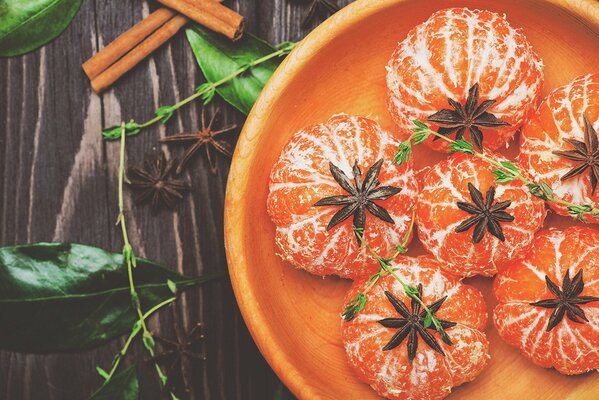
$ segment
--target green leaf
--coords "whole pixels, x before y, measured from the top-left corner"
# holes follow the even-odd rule
[[[461,152],[467,154],[474,154],[474,151],[473,146],[471,143],[464,139],[460,139],[450,143],[449,150],[449,152],[455,153],[457,152]]]
[[[102,130],[104,139],[109,140],[113,140],[120,139],[122,129],[121,125],[115,125],[110,127]],[[141,131],[141,125],[133,121],[131,121],[125,124],[125,132],[127,136],[132,136],[137,134]]]
[[[173,116],[174,110],[172,106],[160,106],[155,112],[156,116],[160,117],[161,122],[165,125],[172,116]]]
[[[433,317],[431,312],[427,312],[425,316],[424,322],[424,326],[425,328],[429,328],[433,323]]]
[[[169,289],[170,289],[173,294],[177,294],[177,287],[175,283],[169,279],[168,281],[167,279],[167,285]]]
[[[98,248],[76,244],[41,243],[0,248],[0,326],[11,329],[0,329],[0,348],[17,351],[42,352],[72,351],[99,345],[130,331],[138,317],[132,306],[127,271],[122,255],[108,252]],[[222,274],[195,278],[186,277],[148,260],[138,259],[139,267],[133,272],[141,306],[144,311],[174,295],[166,283],[169,279],[182,289],[222,276]]]
[[[104,369],[99,366],[96,366],[96,370],[99,375],[104,379],[108,379],[109,375]]]
[[[398,147],[398,149],[394,157],[393,162],[398,165],[401,165],[406,162],[409,161],[411,153],[411,144],[409,140],[408,141],[402,142]]]
[[[264,86],[280,63],[282,58],[274,58],[261,64],[250,67],[254,61],[278,50],[265,42],[247,33],[238,42],[233,42],[222,36],[216,34],[196,25],[186,29],[186,35],[198,63],[205,77],[208,82],[215,83],[245,67],[250,69],[230,81],[219,86],[215,89],[222,98],[245,114],[248,114]]]
[[[139,385],[136,368],[136,365],[132,365],[121,372],[113,376],[111,380],[107,382],[91,396],[90,400],[134,400],[138,399],[139,393]]]
[[[61,34],[70,24],[80,7],[82,0],[0,0],[0,56],[9,57],[27,53],[49,42]]]
[[[526,185],[528,187],[531,194],[544,200],[548,200],[553,197],[553,191],[550,186],[546,183],[542,182],[538,184],[530,183]]]
[[[505,169],[499,168],[495,169],[492,173],[497,183],[507,183],[517,179],[520,173],[517,167],[512,163],[508,161],[500,161],[500,163]]]

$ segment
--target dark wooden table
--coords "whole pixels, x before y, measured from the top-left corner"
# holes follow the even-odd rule
[[[183,33],[178,35],[101,96],[94,94],[80,64],[154,9],[157,4],[134,0],[110,1],[84,0],[81,9],[68,29],[54,42],[25,56],[0,60],[0,245],[45,241],[64,241],[85,243],[116,251],[122,248],[122,239],[114,224],[117,213],[116,182],[119,144],[102,141],[101,129],[125,119],[147,120],[159,105],[171,104],[191,94],[203,80]],[[168,338],[181,337],[198,322],[203,322],[205,338],[200,347],[208,359],[185,361],[187,372],[184,377],[190,390],[188,395],[181,394],[182,382],[178,383],[181,398],[204,399],[271,399],[280,383],[256,347],[240,314],[228,278],[192,290],[182,296],[175,308],[162,311],[150,324],[153,330]],[[223,205],[229,160],[219,155],[217,161],[219,172],[213,175],[205,158],[197,155],[185,175],[192,188],[177,212],[164,211],[154,215],[148,206],[135,206],[127,194],[126,202],[133,245],[140,255],[156,260],[188,275],[227,270],[223,234]],[[97,365],[108,367],[123,341],[119,339],[97,349],[75,354],[32,355],[0,351],[0,400],[86,399],[102,382],[94,370]],[[315,24],[303,30],[300,23],[309,6],[302,0],[238,0],[227,3],[246,17],[249,31],[273,43],[300,40]],[[198,129],[201,106],[196,103],[182,109],[166,126],[155,126],[128,142],[128,163],[133,166],[142,162],[144,154],[157,148],[157,140],[167,134]],[[127,362],[139,362],[140,399],[161,399],[158,382],[138,345]],[[220,124],[243,124],[244,116],[217,98],[207,109],[222,108]],[[182,149],[172,147],[166,151],[169,157],[180,156]],[[240,128],[228,137],[234,143]],[[182,327],[176,330],[176,316]],[[347,0],[338,0],[339,5],[348,4]]]

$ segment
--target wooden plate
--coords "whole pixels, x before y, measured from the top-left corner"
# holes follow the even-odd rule
[[[230,174],[225,205],[225,233],[230,275],[241,311],[257,345],[283,382],[301,399],[377,399],[371,388],[357,379],[347,363],[340,337],[340,315],[343,297],[351,282],[333,278],[322,279],[295,269],[280,260],[276,253],[273,226],[266,211],[269,172],[288,138],[297,130],[307,125],[326,121],[332,114],[343,112],[374,117],[387,129],[395,129],[385,107],[385,65],[393,49],[412,27],[424,21],[436,10],[448,7],[482,8],[505,14],[512,26],[521,27],[545,63],[546,93],[583,73],[599,72],[599,0],[501,0],[441,1],[403,0],[359,0],[336,14],[305,38],[274,75],[250,114],[237,145]],[[490,339],[492,360],[479,378],[454,390],[451,399],[509,399],[526,397],[530,399],[599,399],[599,374],[594,373],[576,377],[563,376],[554,371],[535,366],[499,338],[490,323],[486,330]],[[437,162],[442,156],[421,148],[416,151],[415,158],[420,166]],[[468,280],[485,292],[490,312],[494,304],[490,289],[491,279],[476,278]],[[550,215],[547,226],[563,226],[571,224],[571,220]],[[416,240],[409,250],[412,255],[424,253]],[[516,146],[511,146],[511,153],[516,153]]]

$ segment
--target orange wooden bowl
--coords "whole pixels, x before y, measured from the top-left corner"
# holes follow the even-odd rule
[[[351,282],[335,278],[319,278],[294,268],[277,257],[274,237],[274,227],[266,212],[269,173],[282,148],[291,135],[304,126],[325,121],[333,114],[342,112],[365,115],[377,119],[386,129],[395,129],[386,109],[385,65],[393,49],[412,27],[424,21],[436,10],[449,7],[480,8],[506,14],[511,25],[522,28],[545,63],[546,93],[583,73],[599,72],[599,1],[593,0],[448,0],[441,1],[403,0],[360,0],[343,9],[306,37],[276,72],[261,95],[248,118],[236,148],[229,178],[225,206],[225,234],[230,276],[241,311],[253,337],[265,357],[283,382],[301,399],[377,399],[375,392],[356,378],[347,362],[340,336],[340,313],[343,307],[343,297]],[[525,396],[530,399],[599,399],[599,373],[570,377],[534,365],[501,340],[491,323],[486,331],[491,341],[491,362],[478,379],[455,389],[450,398],[488,399],[511,399]],[[491,312],[495,302],[491,293],[491,279],[475,278],[467,280],[484,292]],[[443,157],[421,147],[414,154],[417,166],[434,163]],[[571,220],[550,214],[547,226],[564,226],[572,224]],[[416,239],[410,249],[410,255],[425,253]],[[511,146],[508,156],[517,152],[517,146]]]

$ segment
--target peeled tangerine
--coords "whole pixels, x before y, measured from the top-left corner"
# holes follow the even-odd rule
[[[597,137],[597,129],[599,129],[599,73],[579,77],[569,84],[552,91],[522,130],[520,157],[522,165],[526,167],[535,180],[546,182],[560,199],[578,204],[595,204],[599,202],[599,194],[596,189],[599,178],[599,147]],[[551,201],[550,207],[559,214],[568,215],[566,206]]]
[[[343,322],[342,338],[350,363],[360,379],[371,385],[380,395],[394,400],[407,399],[440,399],[448,395],[452,388],[475,379],[485,366],[489,358],[488,350],[489,344],[483,331],[487,320],[486,308],[482,294],[474,287],[461,283],[458,278],[442,272],[439,263],[428,255],[416,258],[402,257],[397,260],[395,266],[397,275],[407,284],[419,288],[422,300],[438,319],[449,338],[445,341],[433,326],[424,328],[425,313],[419,303],[407,297],[401,284],[391,275],[384,277],[368,292],[365,308],[350,321]],[[347,301],[364,290],[367,280],[355,281],[347,296]]]
[[[399,143],[391,134],[385,131],[374,121],[364,117],[344,115],[335,115],[325,123],[305,128],[294,134],[283,150],[270,175],[270,189],[267,206],[270,216],[276,227],[276,241],[281,257],[296,266],[317,275],[336,275],[350,278],[375,273],[378,267],[369,257],[364,241],[379,254],[391,254],[409,230],[418,192],[418,186],[410,162],[398,167],[392,162]]]
[[[387,66],[388,108],[393,118],[407,137],[412,132],[413,120],[428,122],[433,129],[444,135],[457,139],[463,136],[477,146],[494,150],[505,144],[512,137],[535,107],[540,99],[543,82],[543,64],[521,31],[512,27],[503,16],[489,11],[453,8],[437,11],[428,20],[412,29],[391,56]],[[430,147],[439,151],[447,151],[448,144],[434,136],[425,142]]]
[[[492,173],[494,168],[484,160],[465,154],[456,154],[448,159],[441,161],[428,170],[421,183],[421,192],[417,213],[418,236],[426,249],[442,262],[441,266],[446,270],[459,276],[471,276],[477,274],[492,276],[497,272],[497,266],[508,261],[521,257],[532,241],[535,232],[542,227],[546,213],[544,201],[531,195],[527,187],[519,179],[506,183],[497,184]],[[493,158],[503,160],[500,156],[489,154]]]
[[[548,368],[552,367],[564,374],[579,374],[599,369],[599,297],[599,231],[584,227],[572,227],[563,231],[552,229],[539,233],[526,257],[507,266],[498,273],[493,289],[499,303],[494,312],[494,322],[502,338],[512,345],[519,348],[524,355],[538,365]]]

